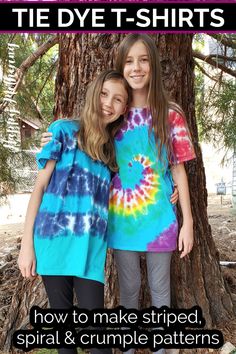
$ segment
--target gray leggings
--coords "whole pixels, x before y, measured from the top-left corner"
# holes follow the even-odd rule
[[[120,297],[120,305],[121,305],[127,308],[134,308],[138,309],[138,302],[141,283],[140,260],[140,252],[118,250],[114,250],[114,254],[118,273]],[[146,257],[148,279],[151,295],[152,306],[160,307],[165,305],[170,307],[170,265],[172,252],[163,253],[147,252]],[[166,350],[162,349],[155,353],[164,354]],[[126,352],[128,354],[134,354],[134,348]]]

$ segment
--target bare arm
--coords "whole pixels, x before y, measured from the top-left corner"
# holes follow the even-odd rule
[[[183,217],[183,224],[180,231],[178,245],[180,251],[182,251],[180,257],[182,258],[188,254],[192,250],[193,244],[193,221],[191,209],[188,182],[186,173],[185,168],[183,163],[179,163],[181,164],[176,165],[171,168],[173,179],[178,188],[179,196],[179,201]]]
[[[18,260],[18,264],[23,277],[28,277],[35,276],[36,263],[33,242],[33,229],[35,220],[42,198],[44,192],[49,182],[56,163],[56,160],[49,160],[46,165],[45,168],[39,171],[34,188],[28,206],[26,216],[23,236]]]

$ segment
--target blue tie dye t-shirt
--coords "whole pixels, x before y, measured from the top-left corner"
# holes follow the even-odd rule
[[[55,275],[76,276],[93,280],[104,282],[104,268],[107,246],[106,236],[105,238],[107,224],[110,176],[110,171],[103,163],[93,160],[77,147],[77,136],[79,125],[77,120],[57,120],[49,127],[49,131],[53,133],[53,139],[43,147],[42,151],[37,156],[37,162],[40,169],[44,168],[48,160],[56,160],[56,164],[47,188],[44,193],[34,226],[34,243],[36,258],[37,273],[41,275]]]

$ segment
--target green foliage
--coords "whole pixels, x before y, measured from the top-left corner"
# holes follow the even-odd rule
[[[47,126],[52,121],[54,101],[54,85],[57,66],[58,54],[58,46],[56,45],[50,49],[43,55],[30,67],[25,75],[21,84],[14,98],[16,104],[14,108],[20,112],[19,118],[25,119],[34,123],[38,126]],[[2,34],[0,37],[0,105],[4,98],[7,87],[4,83],[4,76],[8,76],[9,64],[8,44],[11,43],[20,46],[14,50],[14,55],[15,63],[10,63],[17,68],[44,43],[53,35],[47,34]],[[12,190],[17,181],[16,176],[12,170],[12,166],[9,162],[15,153],[5,148],[1,145],[0,149],[0,196]],[[22,144],[22,149],[29,149],[38,144],[38,135],[36,134],[34,139],[26,139]],[[1,127],[0,127],[1,139],[4,139],[5,126],[8,118],[7,111],[0,116]],[[7,188],[1,188],[1,187],[7,185]],[[20,158],[23,158],[22,153]]]
[[[58,46],[56,45],[50,49],[43,55],[29,68],[17,93],[14,98],[17,102],[17,108],[21,116],[30,120],[35,119],[47,124],[52,121],[54,101],[54,88],[57,65],[58,53]],[[1,70],[5,75],[7,74],[8,58],[7,47],[8,43],[13,43],[19,45],[19,48],[15,48],[15,66],[19,67],[24,60],[25,60],[52,36],[48,34],[18,34],[16,35],[0,35],[0,64]],[[2,101],[4,96],[4,90],[3,79],[0,85],[0,101]]]
[[[235,79],[219,70],[213,68],[209,69],[210,66],[203,65],[203,63],[199,61],[199,66],[196,66],[195,71],[195,91],[196,93],[195,108],[200,140],[210,141],[214,144],[231,150],[236,144],[236,105],[235,101],[236,83]],[[235,56],[233,47],[224,51],[230,53],[230,56],[225,59],[224,65],[227,67],[232,67],[233,61],[230,60],[231,57]],[[204,72],[208,72],[209,76],[205,76]]]
[[[0,177],[0,206],[5,200],[5,196],[14,190],[15,186],[16,180],[13,175],[12,170],[9,163],[10,158],[12,153],[0,143],[0,172],[1,170]]]
[[[196,110],[198,121],[200,139],[203,140],[212,141],[215,145],[221,143],[221,146],[228,148],[233,148],[236,143],[236,106],[235,101],[236,83],[232,80],[223,80],[220,85],[218,84],[213,87],[213,89],[204,91],[204,85],[200,76],[196,81],[197,92],[196,99]]]
[[[202,51],[204,47],[205,39],[204,35],[200,33],[198,33],[194,35],[193,45],[193,49],[197,50],[201,52]]]

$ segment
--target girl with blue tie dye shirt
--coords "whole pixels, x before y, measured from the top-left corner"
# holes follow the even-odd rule
[[[53,135],[52,139],[37,156],[38,165],[40,169],[27,211],[24,233],[18,263],[22,274],[25,278],[41,274],[48,296],[51,307],[67,309],[73,306],[73,289],[75,289],[78,300],[80,306],[87,309],[102,308],[104,303],[104,267],[107,247],[106,230],[108,215],[109,188],[112,171],[117,172],[117,167],[113,142],[114,136],[123,120],[123,116],[129,102],[129,86],[121,74],[112,70],[108,70],[99,75],[89,88],[87,92],[85,105],[79,121],[75,120],[57,120],[48,128]],[[91,353],[111,353],[111,349],[92,349]],[[58,353],[76,353],[76,349],[69,349],[61,348]]]

